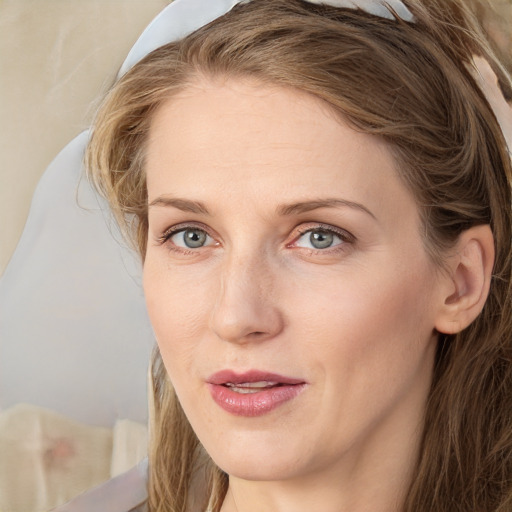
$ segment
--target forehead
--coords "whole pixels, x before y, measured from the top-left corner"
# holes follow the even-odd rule
[[[290,88],[266,86],[256,82],[233,80],[198,82],[167,101],[156,112],[151,125],[146,164],[149,200],[160,194],[177,194],[186,197],[218,192],[247,201],[267,196],[277,190],[282,200],[296,201],[308,199],[313,195],[322,196],[341,193],[349,199],[369,201],[376,208],[385,200],[396,208],[398,199],[409,206],[414,202],[397,176],[396,163],[387,144],[379,138],[356,131],[320,99]]]

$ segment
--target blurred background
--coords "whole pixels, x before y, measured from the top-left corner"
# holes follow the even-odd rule
[[[141,288],[139,261],[121,240],[104,209],[78,175],[79,165],[66,151],[45,170],[65,146],[88,126],[99,100],[111,84],[126,55],[147,24],[169,3],[165,0],[0,0],[0,481],[0,512],[33,512],[46,510],[130,468],[145,456],[147,439],[147,396],[146,377],[149,358],[154,341],[145,312]]]
[[[22,232],[36,185],[47,166],[62,148],[88,125],[98,100],[108,88],[132,45],[149,22],[168,2],[164,0],[0,0],[0,237],[0,275],[4,271]]]

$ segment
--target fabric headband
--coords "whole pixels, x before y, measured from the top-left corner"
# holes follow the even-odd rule
[[[247,3],[251,0],[175,0],[166,7],[147,27],[135,44],[125,60],[118,74],[118,79],[139,61],[152,51],[171,42],[181,39],[225,14],[238,4]],[[372,15],[389,19],[395,19],[395,13],[405,21],[413,22],[415,18],[401,0],[306,0],[311,3],[329,5],[341,8],[360,9]]]
[[[118,74],[118,79],[123,75],[145,56],[154,50],[169,43],[183,38],[207,24],[227,13],[234,7],[239,4],[247,3],[252,0],[175,0],[154,19],[142,34],[135,44],[125,60]],[[508,106],[497,84],[493,78],[494,73],[485,59],[474,58],[468,67],[491,107],[503,131],[508,147],[512,150],[512,113],[508,111]],[[341,8],[360,9],[372,15],[393,20],[398,17],[407,22],[414,23],[415,19],[412,13],[401,0],[305,0],[311,3],[328,5]]]

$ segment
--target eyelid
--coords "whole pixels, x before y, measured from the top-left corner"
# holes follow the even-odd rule
[[[183,222],[166,228],[160,236],[155,240],[162,245],[167,243],[172,236],[180,232],[184,231],[188,229],[193,229],[200,230],[204,232],[211,238],[215,241],[215,236],[212,234],[210,229],[205,225],[199,222]]]
[[[302,224],[296,228],[300,236],[313,231],[323,231],[333,233],[339,236],[343,240],[349,242],[353,242],[356,240],[355,236],[346,230],[329,224],[311,222],[311,223]],[[294,242],[298,237],[299,236],[294,236]]]
[[[308,250],[320,253],[327,253],[330,251],[340,250],[345,244],[352,244],[356,242],[356,237],[346,230],[329,224],[313,222],[309,223],[303,224],[296,228],[298,234],[294,235],[293,240],[286,246],[291,248],[298,247],[294,244],[303,236],[308,233],[316,231],[321,231],[334,234],[340,238],[343,243],[324,249],[308,249]]]

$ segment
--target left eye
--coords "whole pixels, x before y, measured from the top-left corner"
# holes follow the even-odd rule
[[[321,229],[317,229],[313,230],[310,230],[302,234],[294,245],[296,246],[319,250],[326,249],[339,245],[344,241],[341,236],[332,231]]]
[[[206,232],[200,229],[196,228],[189,228],[178,231],[171,236],[169,238],[175,246],[191,249],[194,249],[206,246],[211,244],[213,240]]]

